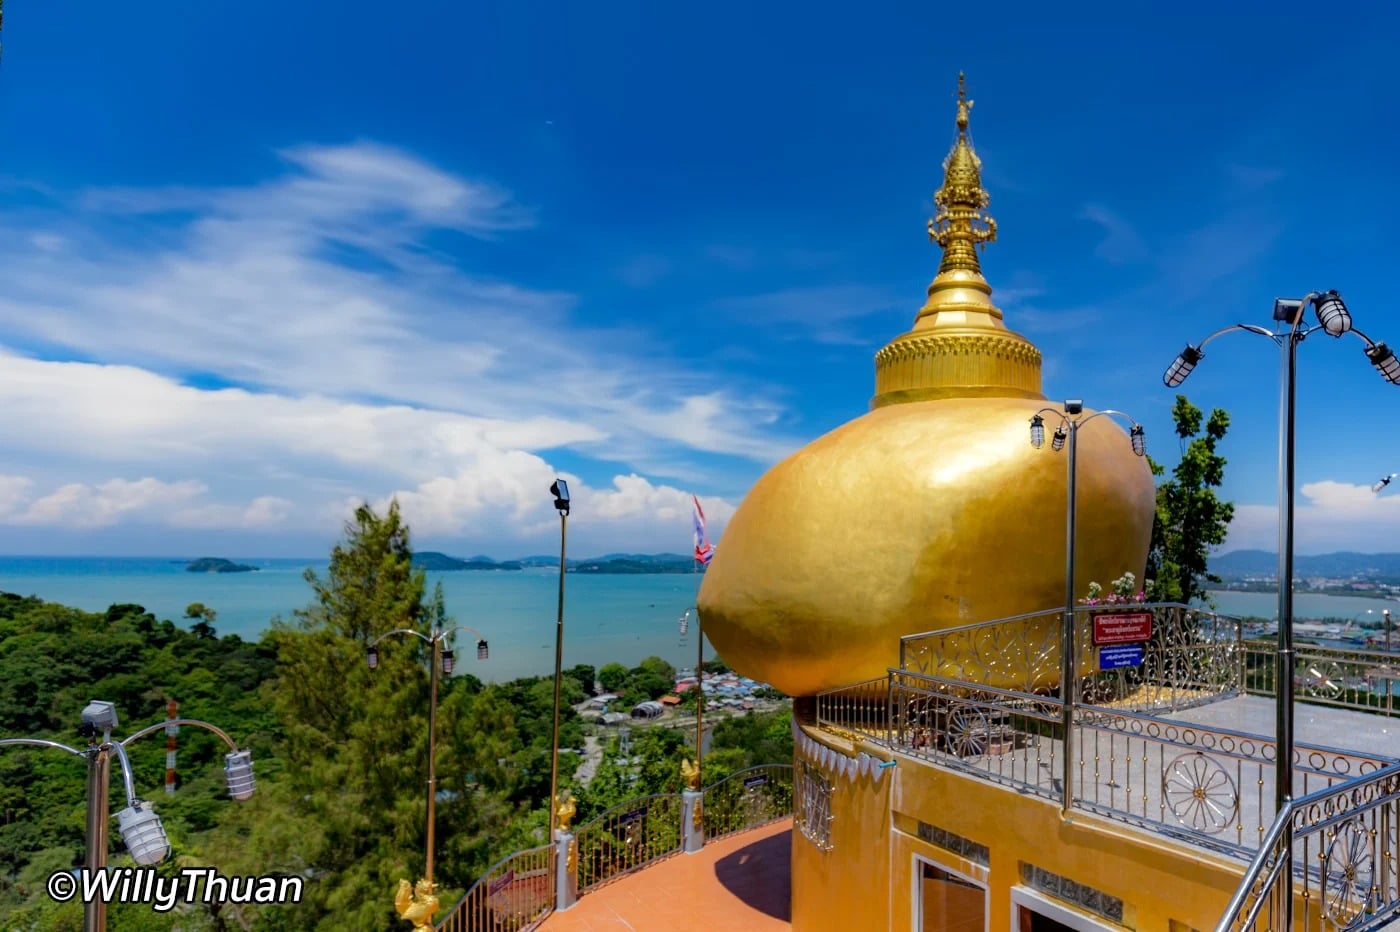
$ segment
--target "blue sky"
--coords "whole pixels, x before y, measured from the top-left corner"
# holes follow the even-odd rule
[[[699,493],[717,530],[770,463],[868,409],[875,350],[909,326],[939,259],[923,232],[951,139],[957,71],[968,72],[975,140],[1001,235],[982,260],[1008,324],[1042,348],[1047,396],[1124,409],[1146,425],[1152,452],[1176,461],[1163,369],[1184,344],[1232,321],[1268,323],[1274,297],[1337,287],[1371,337],[1400,343],[1391,261],[1397,247],[1396,13],[1272,4],[1162,8],[914,5],[653,4],[172,2],[60,4],[14,1],[7,16],[0,85],[0,552],[317,555],[335,540],[349,500],[401,497],[421,547],[506,556],[549,549],[557,525],[545,490],[556,471],[574,480],[578,552],[687,549],[689,492]],[[1399,549],[1400,496],[1372,499],[1366,486],[1400,467],[1399,392],[1375,375],[1356,340],[1315,336],[1299,349],[1299,552]],[[1228,547],[1274,546],[1278,354],[1262,339],[1239,335],[1217,341],[1184,389],[1196,404],[1230,411],[1226,494],[1240,509]]]

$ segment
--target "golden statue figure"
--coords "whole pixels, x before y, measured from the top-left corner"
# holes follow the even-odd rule
[[[683,758],[681,765],[681,773],[686,786],[691,790],[699,790],[701,774],[699,767],[692,763],[689,758]]]
[[[558,822],[558,827],[559,831],[566,832],[569,830],[570,824],[576,812],[576,806],[574,798],[571,794],[561,802],[556,797],[556,815]]]
[[[402,919],[413,923],[413,932],[433,932],[433,915],[439,908],[439,899],[435,893],[435,884],[425,879],[421,879],[412,887],[407,880],[400,880],[395,898],[395,905],[398,913]]]

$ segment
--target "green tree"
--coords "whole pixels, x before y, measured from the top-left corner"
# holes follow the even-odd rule
[[[200,638],[209,639],[216,637],[216,632],[213,625],[217,615],[216,611],[206,606],[201,602],[193,602],[186,607],[184,617],[188,619],[196,619],[196,623],[191,626],[191,632]]]
[[[1207,571],[1210,550],[1223,542],[1235,509],[1232,503],[1221,501],[1215,491],[1222,484],[1226,459],[1216,451],[1229,426],[1228,414],[1217,407],[1207,419],[1184,395],[1177,395],[1173,411],[1176,431],[1181,443],[1181,459],[1172,472],[1173,477],[1157,485],[1156,507],[1146,575],[1151,582],[1147,597],[1153,601],[1189,602],[1204,597],[1207,583],[1221,581]],[[1148,458],[1154,475],[1163,476],[1165,468]]]
[[[604,665],[598,672],[598,680],[605,692],[614,693],[622,689],[629,675],[628,669],[620,663],[613,662]]]

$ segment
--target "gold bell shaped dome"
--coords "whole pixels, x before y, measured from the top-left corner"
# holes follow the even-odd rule
[[[697,602],[709,642],[735,671],[796,696],[883,677],[900,662],[900,637],[1044,609],[1065,599],[1066,457],[1030,444],[1030,419],[1046,404],[1041,391],[1041,354],[1025,338],[1007,329],[979,265],[978,249],[997,235],[967,125],[972,106],[960,77],[956,139],[947,159],[928,234],[942,249],[941,263],[912,328],[876,354],[877,392],[870,411],[814,440],[771,468],[748,492],[724,531],[723,544],[705,574]],[[1074,592],[1085,592],[1089,583],[1143,572],[1151,532],[1155,493],[1151,472],[1118,425],[1106,418],[1087,423],[1078,435],[1078,514]],[[989,685],[1013,686],[990,675]]]
[[[876,390],[872,408],[896,403],[958,397],[1004,397],[1041,398],[1041,354],[1026,338],[1005,328],[1002,312],[991,301],[992,290],[982,274],[977,249],[996,239],[996,222],[984,211],[991,199],[981,182],[981,164],[969,135],[969,117],[974,103],[966,97],[965,77],[960,73],[956,119],[957,137],[943,165],[944,182],[935,194],[936,216],[928,221],[928,237],[943,249],[942,261],[912,330],[896,338],[876,354]]]

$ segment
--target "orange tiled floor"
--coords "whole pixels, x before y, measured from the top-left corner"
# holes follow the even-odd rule
[[[791,819],[709,844],[694,855],[680,854],[582,895],[571,909],[553,914],[539,927],[545,932],[599,932],[617,930],[640,932],[687,932],[713,929],[728,932],[773,932],[790,929],[790,889]]]

